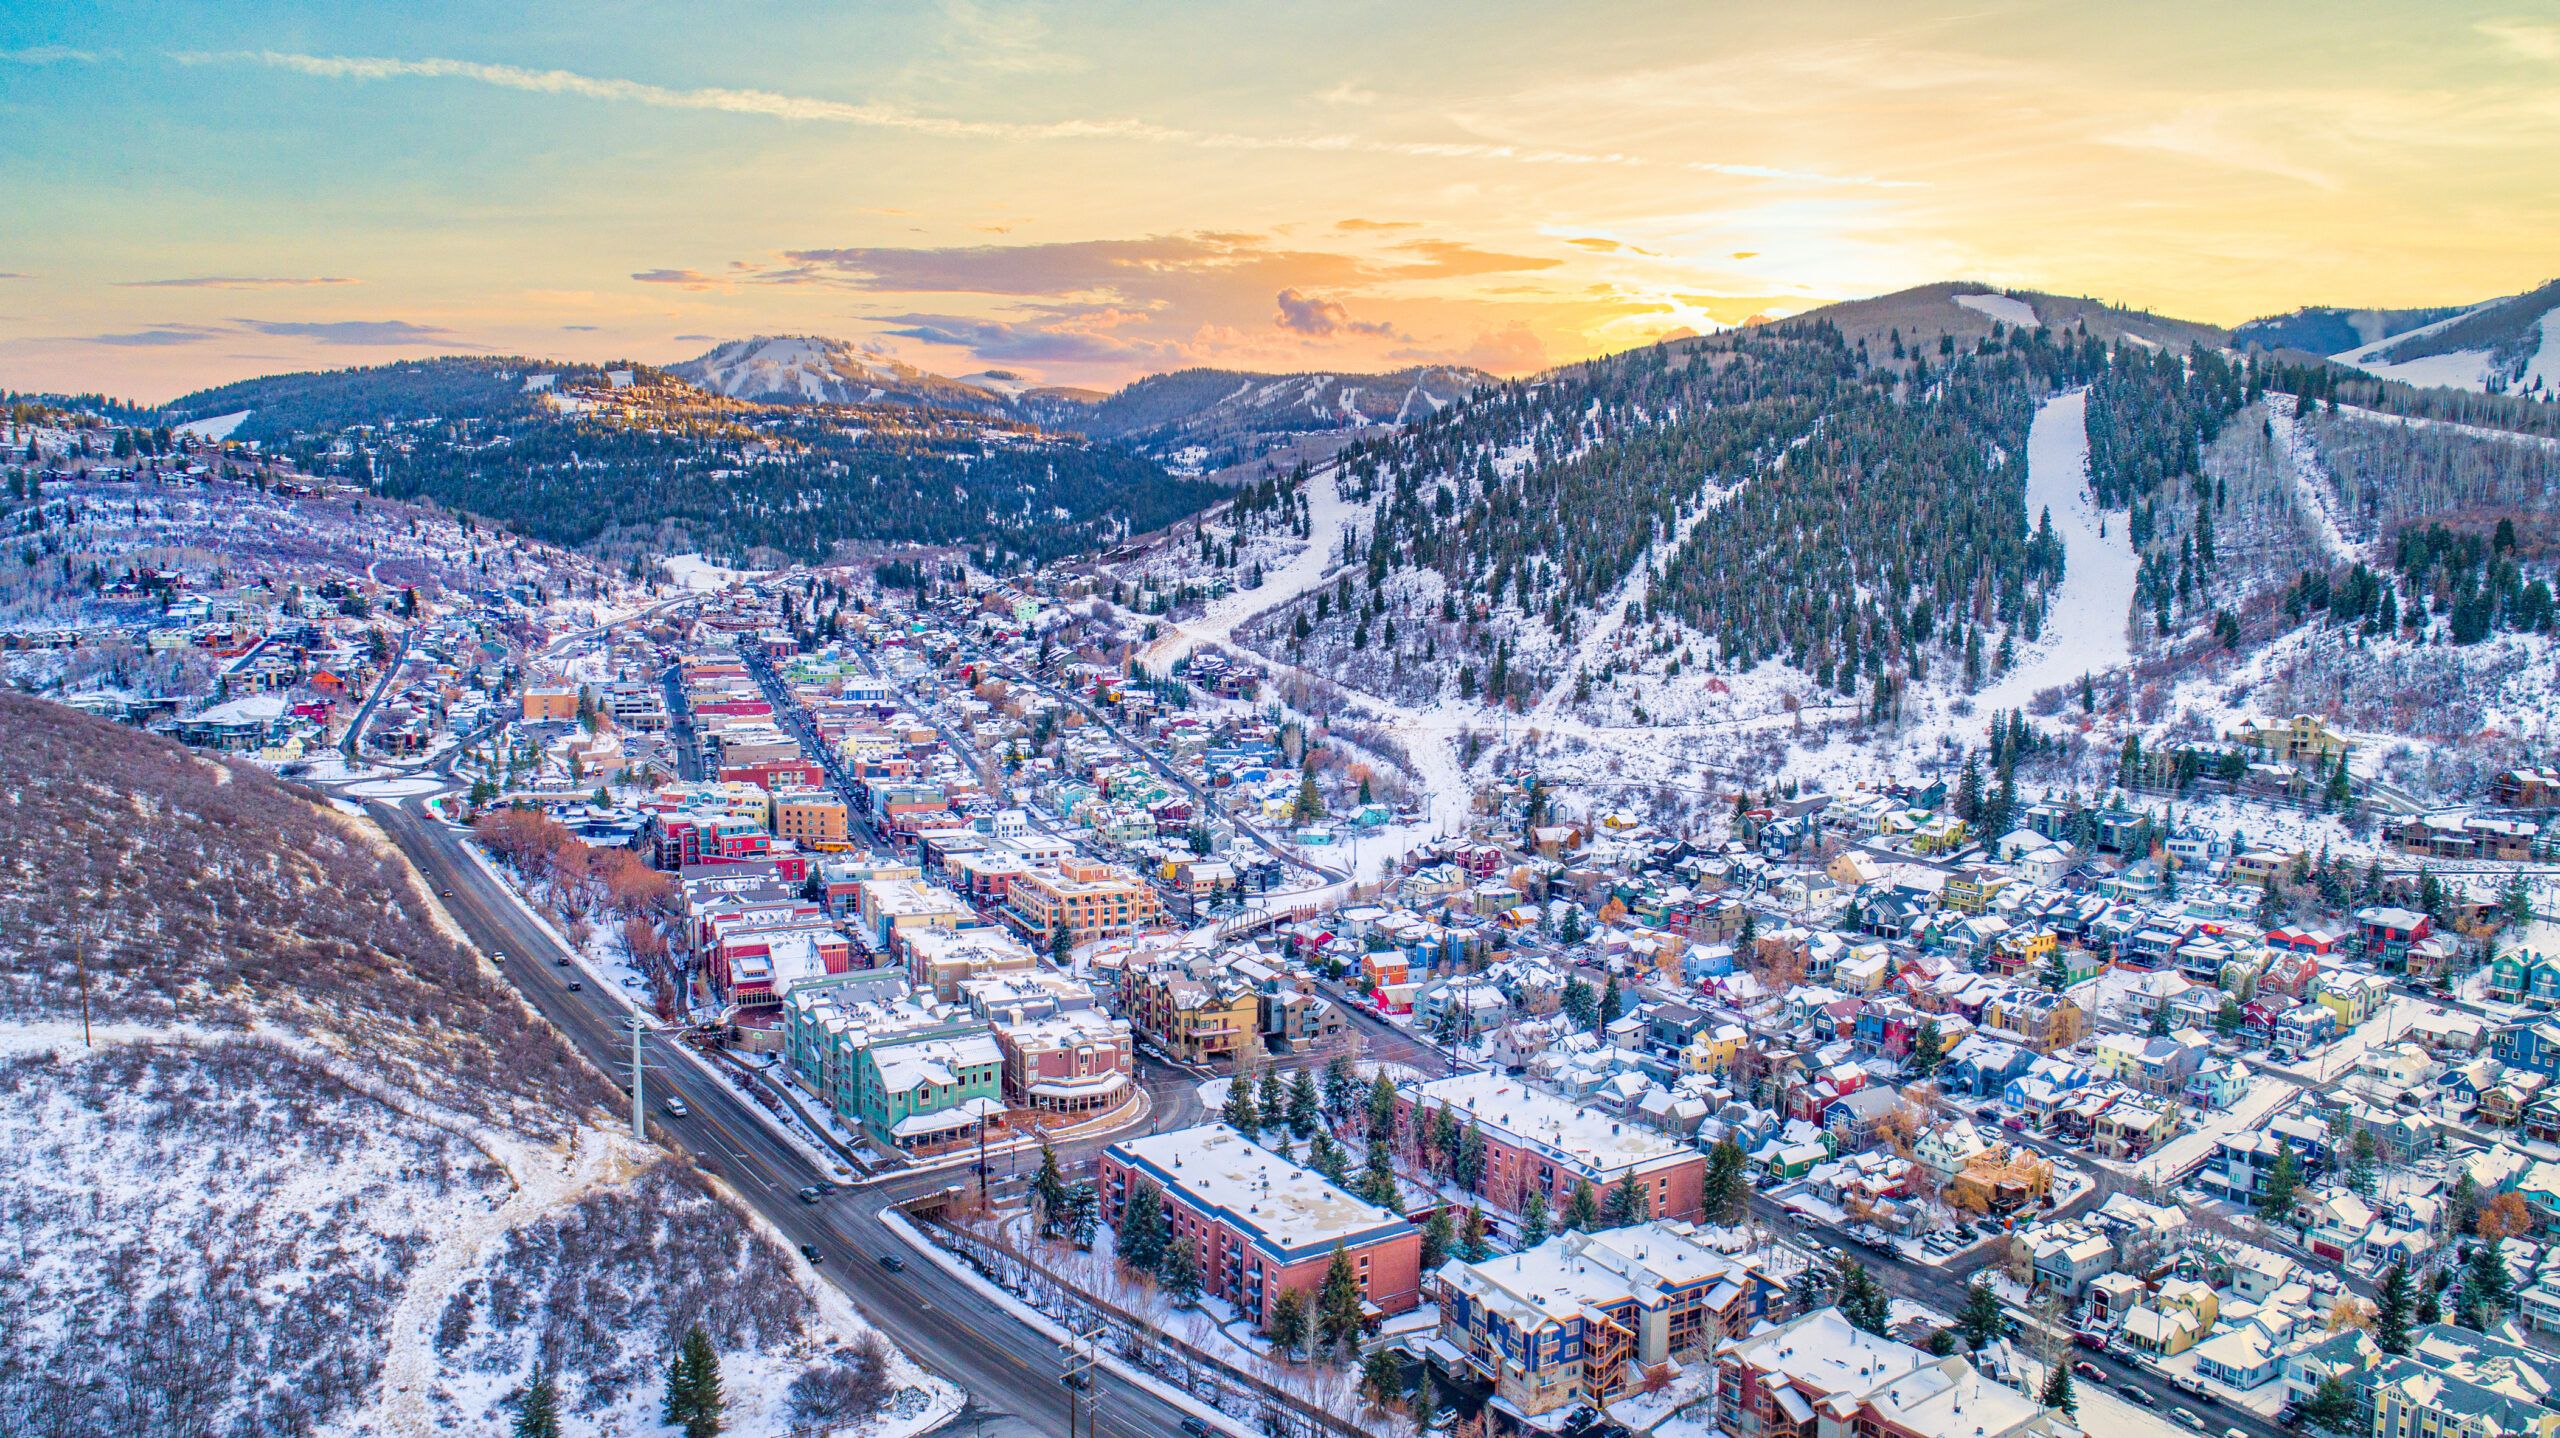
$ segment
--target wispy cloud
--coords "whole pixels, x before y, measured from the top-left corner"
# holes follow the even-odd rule
[[[0,49],[0,62],[30,65],[78,64],[95,63],[103,57],[98,53],[59,45],[45,45],[13,49]]]
[[[632,273],[630,278],[641,283],[671,285],[694,290],[708,290],[725,282],[720,277],[712,276],[690,268],[659,268]]]
[[[238,290],[255,290],[298,287],[352,285],[360,281],[346,277],[272,277],[206,276],[117,282],[119,287],[150,288],[192,288]]]
[[[973,120],[925,114],[904,107],[727,87],[680,89],[559,69],[543,70],[438,57],[414,60],[269,51],[175,52],[171,58],[186,65],[255,63],[322,78],[373,81],[412,78],[465,80],[522,91],[667,108],[878,128],[952,139],[1024,142],[1103,140],[1220,150],[1349,153],[1531,165],[1654,167],[1659,162],[1637,155],[1490,142],[1385,140],[1350,134],[1275,136],[1198,130],[1127,118],[1080,118],[1034,123]],[[1898,185],[1915,183],[1828,175],[1754,165],[1691,160],[1672,167],[1749,178],[1835,185]]]
[[[75,338],[76,342],[117,347],[161,347],[194,344],[218,338],[230,332],[221,328],[187,325],[161,325],[134,332],[100,334]]]
[[[306,338],[322,344],[368,346],[428,342],[450,334],[445,328],[398,320],[315,322],[244,320],[238,322],[247,328],[268,336]]]
[[[2474,27],[2475,31],[2490,38],[2515,55],[2523,58],[2540,61],[2560,61],[2560,26],[2521,20],[2503,19],[2478,22]]]

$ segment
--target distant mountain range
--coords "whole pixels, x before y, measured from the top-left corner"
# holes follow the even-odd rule
[[[2560,280],[2530,291],[2470,305],[2390,311],[2309,307],[2292,314],[2249,322],[2231,332],[2235,343],[2302,350],[2380,377],[2420,386],[2548,396],[2560,390],[2560,327],[2549,318],[2560,305]]]
[[[1114,393],[1039,383],[1011,371],[993,370],[952,378],[919,369],[883,351],[832,337],[783,335],[727,342],[695,359],[667,367],[669,374],[725,396],[760,403],[912,404],[1014,419],[1164,454],[1188,446],[1235,449],[1258,437],[1393,425],[1434,411],[1498,380],[1482,371],[1450,366],[1423,366],[1385,373],[1280,374],[1199,368],[1145,377]]]

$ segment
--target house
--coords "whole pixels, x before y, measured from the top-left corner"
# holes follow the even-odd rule
[[[1831,1306],[1724,1344],[1716,1353],[1713,1391],[1721,1395],[1716,1421],[1719,1431],[1740,1438],[1785,1434],[1953,1434],[1980,1430],[1973,1438],[2044,1438],[2080,1429],[2017,1391],[1982,1377],[1961,1353],[1935,1359],[1917,1348],[1856,1330]]]
[[[2310,1248],[2317,1257],[2342,1263],[2360,1250],[2366,1235],[2376,1221],[2376,1214],[2367,1202],[2344,1188],[2329,1191],[2309,1204],[2310,1222],[2307,1233]]]
[[[2111,1159],[2134,1159],[2151,1152],[2177,1133],[2179,1126],[2176,1104],[2168,1100],[2127,1096],[2112,1102],[2097,1114],[2091,1130],[2092,1147],[2099,1157]]]
[[[2112,1244],[2101,1234],[2076,1222],[2049,1225],[2025,1240],[2037,1281],[2067,1296],[2077,1296],[2090,1281],[2113,1268],[2118,1257]]]
[[[2241,1322],[2201,1343],[2196,1349],[2195,1373],[2237,1391],[2245,1392],[2277,1379],[2285,1336],[2271,1331],[2272,1322],[2261,1321],[2262,1316]]]
[[[1942,1183],[1963,1170],[1974,1157],[1992,1147],[1970,1123],[1954,1122],[1939,1125],[1920,1137],[1913,1150],[1914,1160],[1936,1174]]]
[[[2381,1351],[2363,1327],[2351,1327],[2312,1343],[2290,1347],[2281,1360],[2280,1373],[2288,1399],[2298,1405],[2315,1395],[2326,1380],[2335,1377],[2352,1390],[2361,1375],[2381,1358]]]
[[[2550,1395],[2560,1387],[2560,1360],[2520,1344],[2444,1323],[2415,1328],[2406,1357],[2383,1356],[2367,1373],[2375,1434],[2452,1435],[2506,1435],[2510,1438],[2551,1438],[2560,1431],[2560,1410],[2549,1406]]]

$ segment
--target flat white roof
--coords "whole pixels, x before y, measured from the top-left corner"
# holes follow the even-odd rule
[[[1547,1153],[1609,1177],[1628,1169],[1701,1158],[1697,1149],[1683,1140],[1578,1105],[1499,1072],[1483,1071],[1431,1081],[1415,1086],[1423,1101],[1471,1114],[1490,1132],[1518,1146]]]
[[[1314,1171],[1257,1145],[1222,1123],[1114,1143],[1113,1152],[1198,1208],[1213,1211],[1284,1260],[1293,1261],[1330,1249],[1336,1242],[1364,1242],[1408,1227],[1402,1215],[1362,1201]]]

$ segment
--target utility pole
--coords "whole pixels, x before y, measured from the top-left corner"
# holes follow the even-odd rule
[[[642,1057],[642,1041],[646,1028],[645,1020],[635,1013],[627,1021],[632,1037],[632,1130],[635,1141],[646,1143],[645,1126],[644,1076]]]

